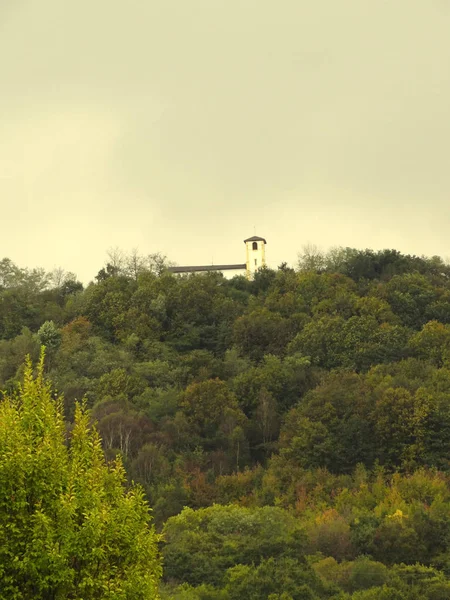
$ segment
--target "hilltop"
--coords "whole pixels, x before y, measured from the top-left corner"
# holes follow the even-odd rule
[[[5,258],[0,264],[0,386],[12,394],[21,380],[25,354],[37,361],[42,344],[46,346],[46,375],[64,399],[64,415],[70,429],[76,402],[84,397],[99,430],[106,458],[122,457],[128,478],[143,485],[157,529],[163,532],[164,598],[216,600],[332,598],[381,599],[450,598],[450,296],[450,267],[440,259],[404,255],[394,250],[376,251],[339,248],[324,254],[310,247],[300,255],[297,267],[261,268],[250,281],[241,276],[228,279],[216,272],[180,276],[169,271],[165,256],[131,257],[102,266],[94,282],[85,287],[71,274],[21,269]]]

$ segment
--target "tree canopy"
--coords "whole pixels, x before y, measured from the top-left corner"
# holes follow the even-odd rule
[[[0,388],[5,391],[0,406],[0,587],[4,598],[151,598],[159,594],[165,600],[231,600],[245,598],[279,600],[450,600],[450,268],[442,259],[411,256],[389,249],[379,251],[338,248],[325,253],[310,246],[300,256],[296,268],[261,269],[251,281],[214,272],[180,276],[167,271],[168,260],[158,252],[146,257],[112,250],[94,281],[85,287],[71,274],[19,268],[7,258],[0,262]],[[46,345],[46,363],[38,362],[41,345]],[[25,355],[40,366],[34,372]],[[157,545],[164,559],[162,574]]]
[[[23,383],[15,395],[7,395],[0,404],[0,594],[3,599],[64,599],[129,598],[146,600],[156,598],[161,569],[156,545],[157,537],[151,525],[148,507],[140,488],[125,489],[125,473],[120,460],[106,464],[98,433],[90,426],[88,412],[79,404],[75,410],[74,420],[67,443],[61,400],[54,396],[44,376],[44,357],[42,353],[35,377],[30,359],[26,363]]]

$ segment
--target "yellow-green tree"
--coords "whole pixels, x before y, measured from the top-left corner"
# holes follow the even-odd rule
[[[105,461],[98,435],[89,422],[89,416],[83,407],[77,406],[73,428],[67,441],[60,399],[55,397],[43,375],[43,354],[34,377],[30,359],[26,364],[24,379],[17,396],[3,398],[0,404],[0,597],[5,600],[91,600],[100,598],[114,600],[150,600],[158,597],[157,589],[161,568],[156,545],[157,537],[152,527],[148,506],[139,487],[125,489],[125,473],[120,461],[108,465]]]

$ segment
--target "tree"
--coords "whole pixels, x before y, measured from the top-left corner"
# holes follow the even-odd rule
[[[243,458],[243,451],[246,447],[245,427],[247,420],[243,412],[239,407],[235,396],[228,388],[225,382],[215,379],[192,384],[186,388],[181,400],[181,406],[193,430],[198,432],[203,439],[204,445],[227,449],[233,459],[234,463],[238,469]]]
[[[375,558],[388,564],[401,563],[412,564],[426,560],[426,549],[418,534],[409,521],[408,516],[403,514],[401,510],[397,510],[391,515],[387,515],[376,531],[373,543],[373,547],[372,551]]]
[[[372,466],[375,458],[376,444],[372,432],[373,392],[363,377],[344,372],[331,374],[318,386],[307,394],[301,403],[286,414],[280,437],[280,448],[283,458],[306,467],[325,467],[334,472],[350,472],[359,463]]]
[[[53,321],[46,321],[39,329],[37,333],[37,337],[40,344],[45,346],[50,352],[55,352],[58,348],[61,342],[61,333],[54,323]]]
[[[228,388],[225,382],[218,379],[209,380],[191,384],[186,388],[181,401],[181,405],[189,420],[196,424],[205,435],[213,431],[222,424],[226,415],[227,409],[233,411],[240,416],[242,414],[238,406],[235,396]]]
[[[420,390],[415,395],[403,388],[387,388],[376,401],[374,416],[374,429],[378,445],[378,454],[381,464],[391,467],[400,465],[415,466],[421,461],[424,446],[427,436],[426,424],[431,410],[429,395]]]
[[[49,285],[53,288],[63,288],[68,282],[72,283],[77,282],[77,276],[72,272],[66,272],[63,268],[58,267],[48,274],[49,281]],[[81,288],[78,285],[78,289],[84,288],[81,283]]]
[[[298,270],[304,272],[312,271],[313,272],[318,272],[323,271],[326,265],[326,258],[324,252],[317,247],[316,245],[308,243],[302,247],[302,253],[299,253],[298,258]]]
[[[264,387],[260,389],[258,405],[256,411],[256,422],[261,434],[263,446],[270,444],[279,430],[279,420],[276,401],[271,393]]]
[[[340,561],[353,557],[354,553],[351,542],[350,527],[343,517],[337,513],[338,512],[332,509],[326,511],[317,517],[310,527],[309,536],[311,547],[311,553],[320,552],[325,556],[331,556],[337,560]]]
[[[257,566],[243,565],[238,565],[228,570],[226,590],[229,594],[230,600],[240,600],[244,598],[251,600],[258,600],[265,598],[275,600],[319,600],[313,590],[320,585],[310,567],[292,558],[275,559],[271,557]]]
[[[436,321],[430,321],[423,326],[422,330],[414,335],[409,342],[411,348],[419,357],[428,360],[438,367],[441,367],[448,360],[450,345],[450,326]]]
[[[227,570],[235,565],[256,565],[265,559],[272,557],[277,559],[290,558],[302,562],[302,571],[310,572],[304,562],[305,534],[298,520],[286,511],[278,507],[266,507],[251,509],[234,505],[225,506],[214,505],[194,511],[190,508],[185,508],[179,515],[169,518],[164,527],[164,575],[166,580],[177,582],[187,582],[193,585],[204,583],[221,586],[225,579]]]
[[[332,368],[338,366],[342,359],[342,340],[344,336],[344,330],[345,322],[342,317],[325,315],[319,319],[316,319],[307,324],[301,332],[297,334],[288,347],[289,352],[298,352],[311,358],[313,364],[327,368]]]
[[[240,350],[251,358],[258,361],[262,359],[265,354],[273,354],[277,355],[282,354],[291,337],[288,320],[263,308],[254,311],[237,319],[234,324],[234,340]]]
[[[426,314],[429,306],[435,302],[437,298],[437,290],[425,276],[415,273],[410,272],[403,275],[396,275],[387,283],[385,288],[386,298],[395,314],[399,316],[403,324],[419,330],[428,320]]]
[[[47,288],[50,282],[50,275],[41,268],[28,269],[21,268],[16,265],[8,258],[5,258],[0,261],[0,288],[15,288],[22,287],[33,292],[38,292]]]
[[[157,586],[161,571],[156,545],[157,537],[152,528],[147,504],[139,487],[125,490],[125,473],[120,461],[106,465],[98,435],[89,425],[89,415],[81,405],[77,407],[69,447],[65,442],[66,435],[60,399],[53,399],[50,385],[44,378],[44,358],[42,353],[35,378],[31,362],[27,359],[23,384],[17,396],[5,397],[0,404],[0,595],[3,600],[36,599],[72,600],[115,599],[151,600],[158,597]]]
[[[140,275],[144,273],[152,273],[158,276],[172,264],[167,257],[159,252],[143,255],[139,254],[138,249],[134,248],[128,255],[118,247],[109,248],[107,252],[108,259],[106,265],[98,273],[96,277],[97,281],[102,281],[110,277],[119,276],[124,276],[137,281]]]

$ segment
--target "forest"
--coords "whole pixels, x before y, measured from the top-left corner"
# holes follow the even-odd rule
[[[220,273],[180,276],[168,272],[166,256],[112,251],[94,281],[85,286],[70,272],[22,268],[7,258],[0,261],[0,387],[5,407],[0,413],[0,563],[1,598],[83,598],[195,600],[450,600],[450,267],[443,259],[412,256],[393,250],[376,251],[336,248],[324,253],[310,247],[300,253],[297,265],[260,270],[251,282],[243,277],[225,278]],[[129,581],[120,591],[92,586],[99,569],[85,576],[82,596],[48,591],[74,580],[68,572],[65,582],[47,579],[42,592],[15,588],[7,565],[19,560],[1,549],[13,533],[6,529],[15,494],[7,491],[12,471],[2,467],[1,455],[12,441],[6,428],[19,432],[17,419],[33,419],[32,396],[41,398],[44,417],[33,426],[51,431],[42,451],[42,468],[51,480],[60,479],[82,499],[79,506],[92,506],[94,481],[80,465],[91,465],[107,489],[109,528],[127,545],[143,523],[152,523],[152,539],[143,538]],[[75,446],[64,463],[73,465],[66,480],[61,465],[46,469],[48,456],[64,455],[67,435]],[[38,544],[25,566],[33,576],[49,567],[37,558],[42,550]],[[126,505],[134,510],[128,533],[119,526]],[[29,455],[17,432],[23,465]],[[55,396],[61,397],[61,413],[52,413]],[[142,557],[155,566],[151,578]],[[16,410],[13,399],[19,394],[23,407]],[[73,522],[67,509],[60,522]]]

